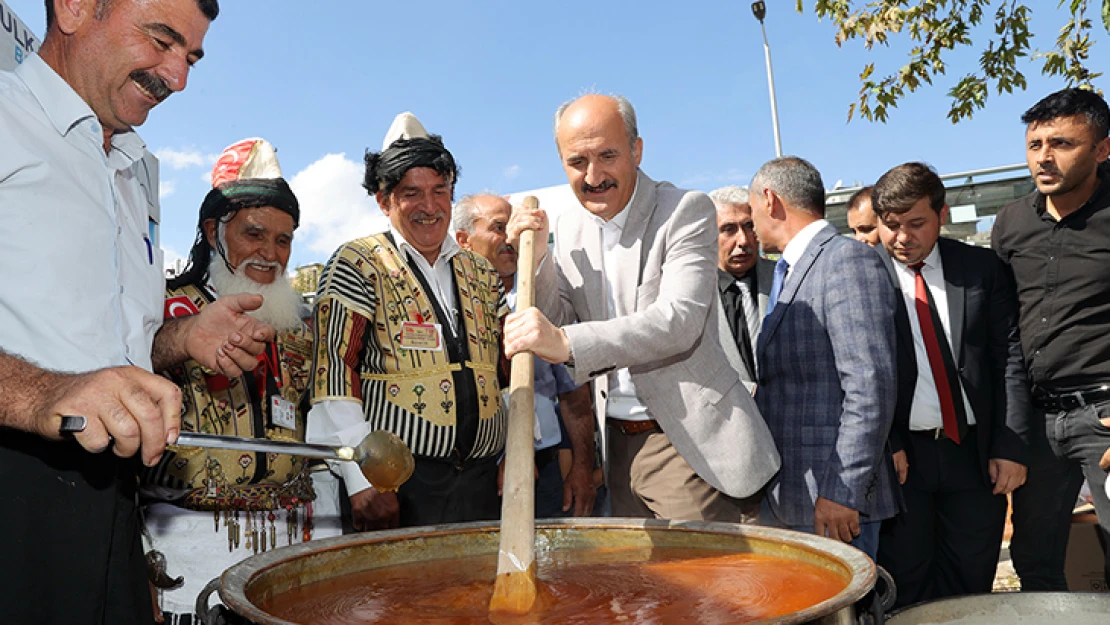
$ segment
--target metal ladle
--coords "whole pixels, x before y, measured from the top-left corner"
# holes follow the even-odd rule
[[[364,476],[379,492],[395,491],[411,477],[415,466],[413,456],[403,441],[393,433],[383,430],[370,432],[356,447],[326,445],[188,432],[181,432],[174,445],[259,452],[288,454],[305,457],[357,462]],[[88,423],[84,416],[62,416],[61,432],[70,434],[83,431]]]

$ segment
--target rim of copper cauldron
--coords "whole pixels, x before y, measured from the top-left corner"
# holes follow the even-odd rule
[[[876,566],[863,552],[838,541],[790,530],[716,522],[601,518],[540,519],[536,524],[537,550],[586,547],[590,545],[561,545],[560,540],[577,533],[606,532],[606,537],[623,538],[621,546],[652,546],[651,536],[669,536],[668,544],[684,538],[693,542],[698,535],[750,541],[746,549],[728,549],[720,544],[706,548],[727,551],[748,551],[778,555],[815,564],[840,574],[849,580],[847,587],[830,599],[791,614],[756,622],[790,624],[811,622],[853,607],[876,584]],[[334,537],[285,547],[253,556],[226,570],[221,578],[219,593],[223,604],[240,616],[260,625],[298,625],[262,611],[248,596],[248,589],[257,581],[267,581],[267,573],[296,566],[295,562],[321,558],[333,558],[337,567],[352,560],[341,553],[354,547],[396,547],[410,543],[404,550],[414,553],[427,548],[423,543],[455,540],[472,545],[476,536],[491,543],[490,553],[496,553],[499,525],[488,521],[407,528]],[[402,559],[384,566],[457,557],[459,553],[437,551],[429,557]],[[373,560],[361,560],[366,564],[348,573],[382,567]],[[299,581],[277,590],[274,595],[300,585]],[[698,546],[692,543],[666,546]],[[460,555],[480,555],[473,551]],[[595,546],[614,546],[609,542]]]

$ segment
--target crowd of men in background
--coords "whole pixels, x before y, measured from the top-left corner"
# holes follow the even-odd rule
[[[848,216],[855,242],[825,220],[825,187],[819,172],[801,157],[778,158],[763,164],[748,185],[701,193],[656,181],[640,169],[644,146],[631,102],[620,96],[585,95],[560,106],[553,121],[557,152],[577,201],[552,224],[543,210],[512,206],[493,192],[453,201],[460,168],[443,140],[406,112],[395,119],[379,150],[366,152],[364,186],[390,220],[387,232],[359,234],[336,251],[323,270],[313,307],[305,307],[284,278],[301,210],[268,142],[255,138],[231,144],[216,163],[186,271],[165,286],[146,226],[150,189],[135,128],[168,95],[182,89],[217,7],[216,1],[48,3],[47,34],[39,54],[0,78],[0,204],[9,232],[0,300],[0,467],[12,480],[11,511],[0,516],[0,539],[11,562],[0,575],[0,611],[18,623],[193,623],[197,589],[249,554],[342,532],[498,519],[507,418],[507,361],[518,352],[535,354],[536,515],[612,516],[754,523],[809,532],[855,545],[890,570],[898,586],[898,605],[991,589],[1011,494],[1014,564],[1024,589],[1065,590],[1064,559],[1072,508],[1086,479],[1105,535],[1110,536],[1110,503],[1104,489],[1110,456],[1110,165],[1110,112],[1099,94],[1072,88],[1051,94],[1025,112],[1026,152],[1036,191],[997,214],[990,251],[939,236],[948,216],[943,182],[925,163],[899,164],[850,199]],[[374,429],[394,432],[416,456],[414,476],[395,493],[376,489],[352,463],[316,464],[292,455],[167,448],[182,430],[264,439],[355,445]],[[536,235],[536,307],[514,312],[518,240],[525,229]],[[62,415],[84,416],[84,429],[62,433]],[[51,574],[72,570],[80,587],[53,584]]]

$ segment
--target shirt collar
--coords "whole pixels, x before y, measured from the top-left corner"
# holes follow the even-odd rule
[[[806,226],[794,236],[786,246],[782,253],[782,258],[786,260],[790,267],[794,267],[800,260],[810,243],[822,229],[829,225],[828,221],[824,219],[819,219]]]
[[[73,128],[88,120],[91,124],[90,129],[102,140],[102,128],[93,110],[62,77],[58,74],[37,54],[31,54],[15,69],[15,73],[23,80],[59,134],[66,137]],[[130,163],[143,159],[146,145],[135,131],[114,134],[110,144],[122,153]]]
[[[941,259],[939,252],[939,239],[930,252],[923,260],[924,266],[922,269],[923,272],[929,272],[942,270]],[[909,266],[892,257],[894,264],[911,275],[915,273]]]
[[[440,247],[440,251],[435,263],[430,264],[434,267],[440,261],[447,261],[454,257],[461,249],[455,239],[448,233]],[[405,239],[401,232],[394,228],[391,223],[390,231],[399,250],[406,252],[414,259],[418,257],[422,259],[426,262],[427,260],[420,252]]]
[[[718,289],[722,292],[726,291],[735,281],[735,278],[729,273],[718,268],[717,276],[718,278]]]
[[[747,282],[750,286],[752,283],[752,277],[754,274],[754,268],[742,277],[738,278],[728,272],[718,268],[718,287],[721,292],[725,291],[734,284],[742,282]]]
[[[1095,203],[1100,203],[1099,200],[1106,194],[1110,193],[1110,161],[1105,161],[1096,168],[1096,173],[1099,183],[1091,197],[1078,209],[1064,218],[1065,220],[1078,213]],[[1035,212],[1042,220],[1053,223],[1057,221],[1047,210],[1046,196],[1039,191],[1035,189],[1032,195],[1032,205]]]

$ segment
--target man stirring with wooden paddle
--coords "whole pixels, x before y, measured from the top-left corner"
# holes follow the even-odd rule
[[[556,144],[570,184],[582,206],[566,209],[555,226],[555,249],[536,274],[536,309],[519,311],[506,318],[506,353],[529,351],[549,362],[566,363],[575,383],[593,380],[614,516],[739,522],[743,513],[758,510],[761,489],[780,467],[773,441],[756,405],[727,360],[717,336],[716,252],[717,246],[716,210],[707,196],[655,181],[639,170],[643,146],[632,105],[622,97],[588,95],[566,104],[556,112]],[[508,231],[513,245],[523,230],[536,229],[536,258],[543,258],[547,248],[547,220],[542,211],[521,208],[513,212]]]

